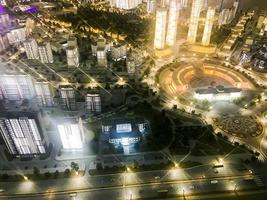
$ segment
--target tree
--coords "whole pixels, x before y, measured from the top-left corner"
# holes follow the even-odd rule
[[[59,174],[59,171],[57,169],[54,173],[54,178],[58,178]]]
[[[40,172],[39,168],[35,167],[33,169],[33,174],[37,176],[41,173]]]
[[[65,177],[69,177],[70,175],[70,169],[66,169],[64,173],[65,173]]]
[[[79,166],[78,163],[72,162],[71,163],[71,169],[74,171],[78,171],[79,170]]]

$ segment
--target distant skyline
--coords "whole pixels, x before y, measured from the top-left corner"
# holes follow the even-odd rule
[[[251,8],[258,8],[260,7],[262,9],[266,9],[267,7],[267,0],[240,0],[240,4],[239,9],[243,9],[245,10]],[[207,0],[209,1],[209,5],[215,6],[220,5],[221,0]],[[235,0],[224,0],[224,7],[230,7],[232,5]]]

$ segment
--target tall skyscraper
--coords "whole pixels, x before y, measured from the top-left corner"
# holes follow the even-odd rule
[[[46,144],[42,134],[42,131],[36,114],[22,112],[19,113],[7,113],[0,115],[0,132],[5,143],[9,153],[15,156],[32,156],[40,154],[46,154]]]
[[[35,82],[34,84],[36,95],[36,101],[39,106],[45,106],[49,107],[54,105],[53,97],[53,93],[51,88],[48,82]]]
[[[38,45],[38,49],[39,57],[41,63],[53,63],[53,55],[50,43],[48,42],[46,43],[41,43]]]
[[[154,48],[157,49],[164,49],[165,45],[165,40],[167,24],[167,9],[162,7],[156,10],[156,24],[155,29],[154,44]]]
[[[190,20],[188,33],[187,40],[190,43],[194,44],[196,42],[198,27],[199,22],[199,18],[201,10],[203,4],[203,0],[193,0],[193,2],[192,7]]]
[[[101,113],[101,98],[99,94],[87,94],[86,97],[86,108],[89,112],[90,113],[97,114]]]
[[[33,83],[33,81],[30,75],[20,74],[0,74],[0,88],[2,95],[0,95],[0,98],[10,101],[19,101],[25,99],[30,99],[34,98],[35,94]]]
[[[207,46],[210,44],[210,40],[213,24],[214,17],[215,13],[215,9],[211,7],[209,7],[207,13],[206,17],[204,30],[202,40],[202,45]]]
[[[177,26],[178,20],[179,10],[177,0],[170,0],[169,11],[168,23],[166,39],[166,44],[170,46],[174,46],[176,41],[177,30]]]
[[[76,104],[75,93],[74,88],[70,85],[60,85],[59,88],[60,98],[60,102],[61,106],[65,109],[71,110],[75,110],[76,108]]]
[[[83,128],[82,121],[79,117],[79,119],[75,118],[64,118],[59,122],[57,126],[60,137],[62,144],[63,149],[70,150],[82,149],[84,140],[84,132]]]
[[[28,59],[37,59],[39,58],[38,47],[37,43],[35,39],[29,39],[23,42],[26,53]]]

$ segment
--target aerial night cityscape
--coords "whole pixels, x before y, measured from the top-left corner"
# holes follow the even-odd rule
[[[0,0],[0,200],[159,200],[267,200],[267,0]]]

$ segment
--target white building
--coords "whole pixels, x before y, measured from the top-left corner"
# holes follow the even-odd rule
[[[0,24],[1,24],[0,28],[7,28],[11,26],[11,21],[9,15],[10,14],[4,13],[0,13]]]
[[[219,26],[221,26],[229,23],[229,21],[230,9],[224,9],[220,12],[218,20]]]
[[[210,40],[212,31],[213,24],[215,12],[215,9],[211,7],[209,7],[207,13],[206,17],[204,30],[202,40],[202,45],[207,46],[210,44]]]
[[[48,42],[46,43],[41,43],[38,45],[38,49],[39,57],[41,63],[53,63],[54,59],[53,61],[53,55],[50,43]]]
[[[242,90],[238,88],[226,88],[223,86],[220,85],[215,87],[210,87],[202,89],[198,89],[195,91],[194,98],[198,99],[199,100],[218,101],[232,100],[241,96],[241,94]]]
[[[38,124],[37,118],[31,115],[24,113],[7,113],[4,118],[1,115],[0,122],[0,132],[5,143],[9,153],[13,155],[18,157],[23,156],[32,156],[46,153],[46,145],[42,135],[40,126]]]
[[[99,94],[87,94],[86,97],[86,108],[89,113],[97,114],[101,113],[101,98]]]
[[[138,5],[142,3],[142,0],[110,0],[110,3],[111,7],[115,7],[120,9],[124,9],[127,10],[136,8]]]
[[[78,48],[74,46],[68,46],[66,50],[67,60],[68,67],[78,67],[79,65],[79,55]]]
[[[35,82],[34,84],[36,95],[36,100],[38,105],[41,106],[45,106],[49,107],[54,105],[53,97],[53,93],[49,83],[47,82]]]
[[[23,42],[26,53],[28,59],[38,59],[39,57],[38,47],[37,43],[35,39],[30,39],[26,40]]]
[[[65,109],[71,110],[75,110],[76,108],[75,92],[73,87],[70,85],[60,85],[59,88],[60,98],[60,102],[61,106]]]
[[[97,58],[97,63],[99,66],[103,66],[106,67],[107,65],[107,56],[106,54],[107,50],[106,43],[106,39],[102,37],[99,37],[97,41],[97,50],[96,54]]]
[[[0,34],[0,52],[1,52],[7,49],[9,46],[8,38],[7,38],[6,34]]]
[[[25,99],[30,99],[34,98],[35,94],[33,83],[32,79],[30,75],[18,74],[0,74],[0,95],[0,99],[3,99],[9,101],[19,101]]]
[[[199,18],[201,10],[203,4],[203,0],[193,0],[192,8],[191,13],[189,25],[189,27],[187,39],[188,42],[194,44],[196,42],[198,27],[199,22]]]
[[[118,44],[116,45],[111,47],[111,56],[113,60],[117,61],[121,59],[126,58],[127,51],[127,47],[126,44]]]
[[[78,150],[82,149],[84,140],[84,132],[83,128],[82,121],[79,117],[79,119],[75,118],[65,118],[59,122],[57,126],[60,137],[62,144],[63,149],[70,150]]]
[[[180,0],[181,6],[183,8],[187,8],[188,6],[188,0]]]
[[[156,11],[156,24],[155,29],[154,44],[154,48],[157,49],[164,49],[165,45],[165,40],[167,24],[167,9],[165,8],[158,8]]]
[[[136,72],[135,67],[135,63],[134,59],[127,59],[126,66],[127,64],[127,73],[130,74],[135,74],[135,70]]]
[[[166,43],[169,46],[174,46],[176,42],[177,28],[178,19],[179,13],[179,6],[177,2],[177,0],[170,0],[169,11],[168,24],[167,28]]]
[[[24,27],[19,27],[21,28],[15,28],[11,30],[7,33],[7,37],[9,42],[9,44],[16,44],[22,42],[26,40],[26,32]]]
[[[68,67],[78,67],[79,65],[79,52],[78,48],[77,39],[74,37],[70,37],[68,40],[68,44],[67,42],[68,47],[66,49],[67,61]]]
[[[156,9],[157,4],[156,0],[147,0],[147,12],[150,13],[154,13]]]

